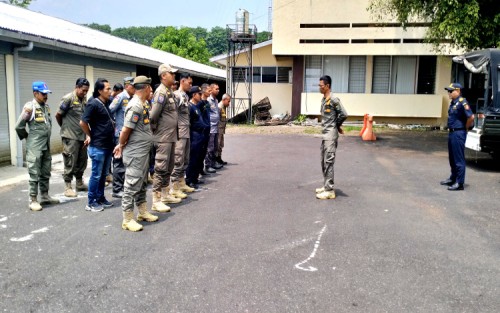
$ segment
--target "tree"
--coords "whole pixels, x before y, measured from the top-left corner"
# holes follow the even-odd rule
[[[270,39],[272,39],[272,33],[267,31],[261,31],[263,32],[258,32],[257,35],[256,42],[258,43],[266,41]]]
[[[228,45],[226,29],[217,25],[216,27],[213,27],[206,37],[207,47],[211,55],[214,56],[225,53],[227,50]]]
[[[113,35],[127,40],[149,46],[153,45],[152,44],[154,39],[159,35],[164,32],[166,27],[160,26],[155,27],[131,27],[119,28],[115,29],[110,33]]]
[[[32,0],[9,0],[10,4],[11,4],[25,8],[27,8],[30,4]]]
[[[93,29],[106,33],[111,34],[112,31],[110,25],[106,24],[102,24],[92,23],[90,24],[83,24],[81,25],[86,26]]]
[[[152,47],[161,50],[189,59],[193,61],[205,64],[209,63],[210,54],[208,50],[204,39],[197,40],[195,36],[191,32],[189,28],[185,27],[178,29],[169,25],[163,33],[158,36],[153,40]]]
[[[405,27],[412,21],[425,21],[430,23],[427,34],[426,40],[438,50],[442,47],[443,42],[449,41],[453,47],[469,50],[481,48],[500,47],[500,7],[497,0],[380,0],[372,0],[368,8],[377,21],[387,21],[387,17],[395,18]]]

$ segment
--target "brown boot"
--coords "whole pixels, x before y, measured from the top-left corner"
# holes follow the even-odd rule
[[[190,193],[195,191],[195,189],[191,187],[186,184],[185,178],[180,178],[179,182],[179,186],[181,191]]]
[[[153,202],[151,210],[154,211],[161,213],[171,212],[170,211],[170,207],[165,204],[161,201],[161,194],[162,193],[153,191]]]
[[[168,186],[164,188],[162,188],[161,193],[161,201],[164,203],[180,203],[182,199],[178,198],[177,198],[169,193],[170,187]]]
[[[148,203],[144,202],[142,204],[138,206],[139,214],[137,215],[137,219],[138,221],[142,221],[144,220],[148,222],[154,222],[158,220],[160,218],[159,217],[148,212],[147,208],[147,204]]]
[[[56,198],[49,196],[47,192],[45,192],[41,194],[41,199],[40,203],[41,205],[50,204],[59,204],[60,202],[60,200]]]
[[[88,191],[88,186],[84,183],[82,178],[78,179],[76,179],[76,191]]]
[[[175,197],[180,199],[184,199],[187,198],[187,195],[181,191],[179,182],[174,182],[172,183],[172,187],[170,190],[170,195],[174,196]]]
[[[76,192],[72,189],[71,182],[65,182],[66,187],[65,188],[64,196],[69,197],[76,197],[78,196]]]
[[[37,196],[31,196],[29,204],[29,209],[33,211],[40,211],[42,210],[42,206],[38,203],[37,198]]]
[[[127,212],[123,212],[123,216],[122,227],[123,230],[129,230],[133,232],[135,232],[139,231],[143,229],[143,226],[135,221],[134,219],[134,215],[132,211],[125,211]]]

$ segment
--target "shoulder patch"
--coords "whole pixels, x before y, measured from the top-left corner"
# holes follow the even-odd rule
[[[464,98],[460,97],[459,100],[459,102],[461,102],[465,99]]]
[[[136,123],[137,123],[140,117],[141,116],[137,113],[133,113],[131,120],[131,122]]]
[[[165,101],[165,95],[163,94],[159,94],[157,101],[159,103],[164,103]]]

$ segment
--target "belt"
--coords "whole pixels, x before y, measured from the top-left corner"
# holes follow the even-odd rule
[[[449,132],[453,132],[463,130],[465,130],[465,128],[449,128],[449,130],[448,128]]]

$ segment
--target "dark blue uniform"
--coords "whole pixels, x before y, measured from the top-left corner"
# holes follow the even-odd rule
[[[448,126],[449,132],[448,143],[449,161],[451,169],[451,173],[450,180],[459,184],[464,185],[466,167],[465,156],[465,143],[467,135],[467,128],[466,130],[467,119],[473,115],[469,105],[466,99],[461,96],[451,101],[448,112]]]
[[[191,139],[190,148],[190,157],[188,166],[186,170],[186,184],[198,184],[198,177],[203,167],[203,162],[206,152],[207,133],[209,132],[210,126],[202,112],[200,109],[204,102],[200,101],[196,106],[189,102],[190,118],[190,135]]]
[[[204,166],[204,160],[206,156],[208,148],[208,144],[210,136],[210,103],[206,100],[201,100],[197,105],[200,110],[203,119],[205,123],[208,127],[203,132],[204,136],[201,150],[200,161],[199,160],[200,172],[203,170]]]

